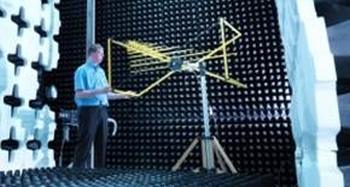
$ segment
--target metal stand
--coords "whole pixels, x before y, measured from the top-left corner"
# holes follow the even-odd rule
[[[201,89],[202,103],[204,127],[204,134],[202,137],[194,139],[194,140],[186,150],[177,162],[172,168],[172,171],[177,171],[198,143],[201,142],[202,165],[204,169],[208,170],[212,170],[216,169],[215,166],[214,152],[219,164],[221,169],[220,172],[226,172],[227,170],[225,164],[227,165],[231,173],[237,173],[237,171],[222,147],[216,137],[211,135],[209,121],[209,108],[207,92],[207,88],[205,68],[204,63],[199,63],[200,76],[199,74]]]

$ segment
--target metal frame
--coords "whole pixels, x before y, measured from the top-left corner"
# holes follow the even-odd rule
[[[95,43],[95,0],[87,0],[86,20],[86,58],[88,58],[88,49],[91,45]],[[90,158],[91,162],[90,164],[91,168],[94,168],[94,145],[92,145],[91,150]]]
[[[87,0],[86,20],[86,57],[88,57],[88,50],[87,50],[91,45],[95,43],[95,0]]]

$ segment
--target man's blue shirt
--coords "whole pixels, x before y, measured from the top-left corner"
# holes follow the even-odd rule
[[[85,64],[81,65],[75,72],[74,77],[74,89],[75,91],[80,90],[89,90],[105,88],[105,87],[109,86],[106,77],[104,70],[98,65],[94,63],[91,59],[88,59]],[[90,98],[76,98],[75,96],[75,101],[78,107],[83,106],[96,106],[103,105],[108,106],[108,99],[107,94],[99,94],[94,97]]]

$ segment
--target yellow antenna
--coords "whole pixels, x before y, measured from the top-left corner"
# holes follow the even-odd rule
[[[130,58],[130,67],[139,69],[132,70],[131,73],[139,73],[167,69],[172,69],[168,73],[137,94],[132,95],[138,97],[146,93],[172,75],[176,71],[170,67],[172,62],[172,57],[179,58],[188,58],[196,57],[200,55],[205,55],[199,58],[196,58],[195,62],[188,64],[187,59],[185,64],[179,68],[182,70],[189,70],[190,64],[198,64],[208,60],[222,58],[224,63],[224,76],[207,71],[206,70],[206,75],[213,78],[223,81],[229,84],[234,85],[240,88],[247,88],[246,85],[230,77],[228,67],[228,56],[235,55],[235,53],[227,53],[227,46],[233,44],[236,40],[242,36],[242,34],[223,18],[219,18],[219,23],[221,35],[221,45],[212,50],[201,52],[192,53],[188,54],[188,52],[192,52],[193,49],[186,49],[182,50],[177,47],[162,47],[154,44],[146,43],[130,40],[125,43],[109,39],[108,40],[108,77],[110,85],[112,81],[111,68],[111,45],[115,44],[126,49]],[[226,39],[225,27],[230,29],[233,33],[233,37],[230,39]],[[126,94],[130,92],[115,89],[115,92]],[[165,65],[158,67],[148,67],[153,66],[160,65],[163,64]],[[222,52],[220,55],[217,53]],[[154,60],[151,63],[150,60]]]
[[[128,51],[128,53],[136,53],[134,52],[140,53],[145,56],[148,56],[160,61],[170,62],[171,58],[168,56],[159,52],[159,51],[152,48],[152,47],[142,43],[135,41],[128,41],[127,43],[117,42],[119,41],[114,41],[112,42],[127,49]]]

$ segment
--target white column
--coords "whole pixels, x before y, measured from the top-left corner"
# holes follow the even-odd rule
[[[285,57],[289,81],[292,88],[292,99],[291,103],[290,116],[292,123],[293,136],[296,143],[296,153],[295,151],[298,183],[299,187],[340,187],[344,186],[343,177],[337,165],[336,150],[337,152],[336,136],[340,129],[340,124],[336,92],[336,77],[334,60],[329,47],[325,24],[322,18],[317,17],[313,0],[275,0],[277,5],[281,33],[285,50]]]

